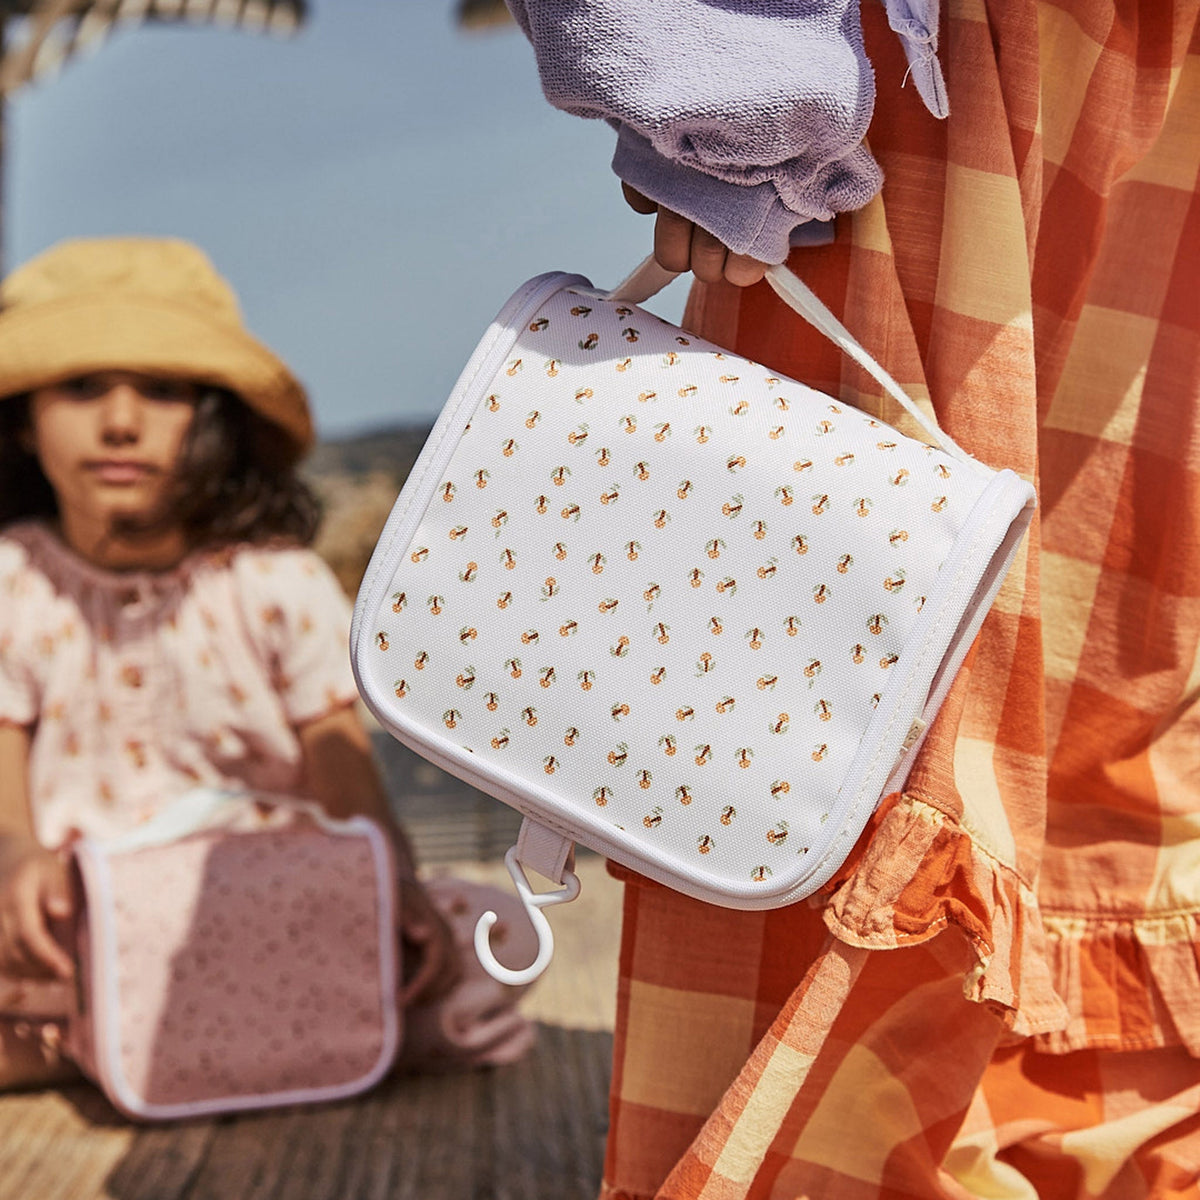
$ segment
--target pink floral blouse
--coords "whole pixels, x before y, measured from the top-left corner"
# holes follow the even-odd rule
[[[306,795],[297,727],[354,700],[356,693],[347,653],[349,603],[324,563],[308,549],[240,546],[218,552],[197,552],[166,573],[99,570],[73,553],[43,524],[23,521],[0,533],[0,720],[33,728],[29,795],[37,837],[47,846],[58,846],[74,834],[107,837],[145,820],[177,795],[195,786],[240,786],[295,795]]]

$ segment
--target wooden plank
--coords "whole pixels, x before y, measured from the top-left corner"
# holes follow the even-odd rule
[[[395,1195],[396,1160],[401,1150],[404,1134],[402,1117],[398,1126],[389,1122],[394,1106],[392,1096],[394,1082],[387,1082],[355,1103],[356,1122],[349,1136],[347,1150],[342,1163],[343,1176],[338,1200],[388,1200]]]
[[[587,1041],[606,1040],[606,1034],[542,1026],[537,1050],[513,1068],[507,1086],[496,1094],[492,1112],[494,1167],[491,1195],[497,1200],[593,1200],[599,1187],[601,1150],[606,1122],[606,1099],[597,1111],[596,1096],[580,1089],[574,1068],[581,1054],[589,1053]]]
[[[199,1200],[271,1200],[288,1159],[295,1115],[288,1110],[244,1115],[212,1123],[214,1134],[203,1160],[180,1197]]]
[[[248,1114],[217,1122],[205,1156],[187,1187],[176,1195],[187,1200],[288,1200],[300,1196],[307,1200],[343,1200],[340,1188],[340,1171],[349,1147],[349,1134],[354,1124],[358,1102],[348,1101],[335,1104]]]
[[[64,1089],[0,1096],[0,1200],[86,1200],[104,1195],[105,1179],[124,1153],[132,1137],[132,1128],[120,1120],[99,1094],[84,1084]]]
[[[292,1113],[291,1131],[286,1158],[280,1161],[279,1181],[270,1195],[275,1200],[345,1200],[345,1173],[349,1162],[356,1152],[355,1145],[364,1113],[370,1111],[359,1100],[298,1110]]]
[[[155,1200],[186,1196],[206,1157],[219,1128],[214,1120],[137,1128],[121,1161],[115,1167],[106,1184],[107,1194],[122,1200]]]
[[[0,1099],[0,1200],[429,1200],[470,1200],[493,1196],[500,1200],[592,1200],[598,1187],[607,1110],[607,1079],[611,1040],[610,1034],[542,1025],[535,1050],[521,1063],[488,1071],[394,1078],[367,1096],[340,1104],[138,1129],[123,1123],[93,1090],[72,1088],[73,1101],[57,1092]]]
[[[487,1072],[474,1072],[465,1074],[409,1076],[394,1081],[391,1129],[396,1140],[394,1188],[388,1200],[426,1200],[430,1197],[447,1200],[468,1200],[477,1195],[487,1195],[486,1184],[480,1188],[488,1172],[486,1161],[480,1161],[481,1097],[487,1086]]]
[[[612,1034],[605,1031],[571,1031],[570,1040],[574,1053],[565,1070],[565,1089],[576,1101],[582,1128],[577,1140],[580,1156],[578,1168],[583,1179],[598,1186],[602,1173],[609,1120],[609,1085],[612,1061]]]

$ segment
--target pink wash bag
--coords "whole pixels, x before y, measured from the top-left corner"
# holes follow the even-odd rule
[[[65,1049],[119,1110],[138,1120],[168,1120],[250,1109],[339,1099],[364,1091],[382,1078],[394,1061],[400,1044],[395,879],[390,846],[380,827],[365,818],[333,821],[312,806],[200,789],[187,795],[154,821],[125,838],[104,842],[83,839],[72,848],[80,902],[78,929],[78,1010],[69,1020]]]

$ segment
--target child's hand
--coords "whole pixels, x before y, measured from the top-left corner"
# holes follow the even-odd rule
[[[433,904],[424,888],[413,878],[405,877],[400,879],[400,928],[404,954],[404,979],[400,994],[401,1004],[428,1003],[447,995],[461,977],[461,966],[452,931],[447,921]]]
[[[736,286],[742,287],[757,283],[764,277],[767,265],[750,257],[732,253],[712,234],[681,215],[663,207],[626,184],[621,183],[625,199],[634,210],[643,214],[657,213],[654,243],[654,257],[663,268],[681,273],[691,270],[699,280],[710,283],[724,280]]]
[[[18,977],[71,979],[73,972],[73,961],[50,932],[49,922],[67,920],[72,914],[72,903],[65,864],[61,858],[27,837],[8,837],[0,847],[0,972]]]

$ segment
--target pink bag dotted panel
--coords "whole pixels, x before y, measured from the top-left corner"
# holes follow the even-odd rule
[[[320,1099],[362,1090],[388,1069],[398,1040],[390,867],[381,837],[335,835],[302,820],[280,830],[202,833],[173,843],[113,854],[87,842],[76,851],[86,895],[83,976],[89,989],[83,1020],[75,1023],[73,1051],[119,1107],[136,1116],[183,1116],[218,1110]]]

